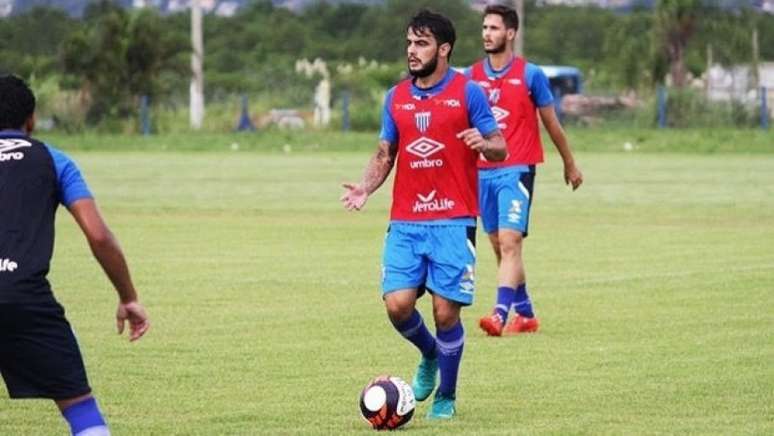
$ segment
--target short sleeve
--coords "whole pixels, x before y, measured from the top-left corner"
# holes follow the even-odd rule
[[[385,101],[382,113],[380,140],[388,142],[391,144],[397,144],[399,139],[399,133],[391,113],[390,109],[392,105],[393,96],[395,88],[393,86],[387,93],[385,97]]]
[[[62,204],[68,207],[78,200],[86,198],[94,198],[88,186],[75,162],[64,153],[57,149],[47,145],[46,146],[53,159],[57,177],[59,200]]]
[[[469,81],[466,84],[465,92],[470,124],[479,130],[482,135],[486,136],[491,134],[498,130],[498,126],[484,92],[479,85]]]
[[[536,65],[528,63],[525,68],[525,76],[530,92],[531,99],[537,107],[545,107],[553,104],[554,100],[549,81],[542,69]]]

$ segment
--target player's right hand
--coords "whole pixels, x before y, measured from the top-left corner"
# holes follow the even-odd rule
[[[340,199],[346,209],[350,211],[355,210],[360,211],[365,204],[368,198],[368,193],[359,184],[344,183],[342,185],[346,190]]]
[[[119,303],[116,315],[117,327],[119,335],[123,333],[126,321],[129,321],[130,330],[129,337],[130,341],[134,341],[140,338],[146,333],[150,326],[147,314],[144,307],[137,301],[126,303]]]

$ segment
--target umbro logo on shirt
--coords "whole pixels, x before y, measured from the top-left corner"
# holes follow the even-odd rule
[[[431,159],[431,157],[445,148],[444,144],[425,137],[421,137],[414,141],[406,147],[406,152],[407,152],[423,159],[419,160],[413,160],[409,163],[410,167],[415,170],[422,169],[439,168],[445,165],[441,155]]]
[[[11,272],[15,271],[18,267],[18,264],[6,258],[0,258],[0,273],[5,272]]]
[[[0,139],[0,162],[4,162],[14,160],[20,160],[24,158],[24,153],[18,150],[22,148],[31,147],[31,143],[23,139]]]

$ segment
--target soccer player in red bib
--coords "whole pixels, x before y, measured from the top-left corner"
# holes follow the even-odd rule
[[[523,239],[527,236],[536,166],[544,161],[538,121],[538,114],[564,162],[564,180],[575,190],[583,183],[583,177],[575,162],[567,140],[555,112],[548,80],[540,68],[513,54],[512,45],[518,31],[518,15],[512,8],[500,5],[489,5],[484,12],[482,33],[484,48],[488,56],[467,70],[466,75],[484,89],[507,144],[507,156],[505,160],[496,162],[482,158],[479,162],[479,200],[482,225],[492,244],[498,263],[498,286],[496,303],[492,314],[481,319],[479,325],[489,336],[535,332],[539,326],[527,289],[522,254]],[[515,312],[514,318],[507,324],[507,318],[512,308]]]
[[[407,25],[406,51],[410,78],[394,86],[386,96],[379,147],[366,168],[362,181],[357,184],[346,184],[342,201],[348,210],[361,210],[370,195],[380,187],[396,164],[390,223],[384,249],[382,291],[387,313],[396,330],[419,349],[422,357],[412,383],[417,400],[422,401],[428,398],[435,388],[438,372],[440,380],[428,418],[451,419],[455,413],[456,383],[464,342],[464,332],[460,318],[461,308],[472,303],[474,290],[475,240],[475,221],[478,211],[477,186],[477,163],[480,153],[493,162],[505,158],[505,144],[482,89],[448,67],[455,40],[454,26],[446,17],[423,9]],[[436,333],[435,337],[430,333],[415,306],[417,299],[426,291],[431,292]]]

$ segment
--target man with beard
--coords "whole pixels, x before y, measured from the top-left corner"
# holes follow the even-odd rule
[[[122,333],[128,320],[130,328],[130,340],[134,341],[143,336],[149,327],[148,317],[133,285],[125,259],[118,242],[104,222],[88,187],[76,165],[62,152],[30,137],[35,125],[35,97],[25,82],[15,76],[0,76],[0,370],[11,398],[48,398],[55,402],[75,436],[109,436],[110,432],[91,392],[79,347],[63,308],[57,301],[46,278],[53,251],[56,210],[60,203],[67,208],[84,233],[94,255],[113,284],[119,296],[116,315],[118,332]]]
[[[418,348],[422,356],[412,386],[418,402],[427,399],[435,388],[437,372],[440,380],[428,418],[446,419],[454,417],[457,378],[464,342],[464,332],[460,318],[461,308],[473,302],[475,253],[475,218],[478,212],[477,189],[477,161],[480,154],[492,162],[505,158],[505,143],[483,93],[479,87],[448,67],[455,40],[455,29],[447,17],[422,9],[407,25],[406,48],[408,69],[411,76],[388,91],[385,101],[379,147],[366,167],[362,181],[356,184],[344,184],[345,192],[341,199],[347,210],[361,210],[370,195],[380,187],[397,161],[390,221],[384,247],[382,289],[388,317],[398,332]],[[415,306],[417,300],[426,291],[431,292],[436,338],[430,333]]]
[[[543,162],[543,154],[537,112],[564,162],[564,181],[575,190],[583,183],[583,177],[575,162],[567,140],[554,110],[553,99],[547,78],[540,68],[513,54],[512,47],[518,28],[518,15],[512,8],[500,5],[489,5],[484,12],[482,35],[487,57],[467,70],[466,75],[483,87],[507,144],[508,155],[504,161],[494,162],[483,156],[479,162],[479,197],[481,220],[495,253],[498,264],[498,286],[496,303],[491,315],[480,319],[479,325],[489,336],[535,332],[539,327],[526,286],[525,271],[522,258],[522,244],[527,235],[535,174],[535,166]],[[506,324],[511,307],[517,315]]]

